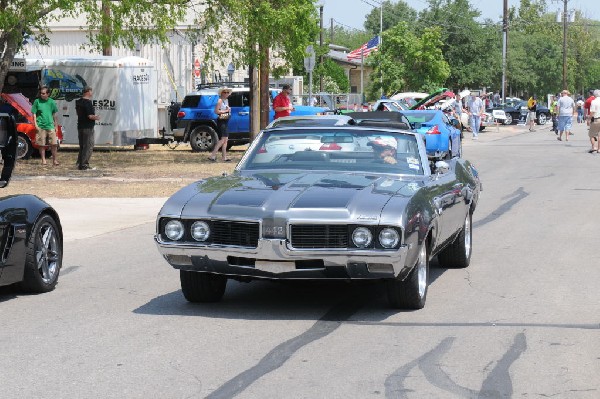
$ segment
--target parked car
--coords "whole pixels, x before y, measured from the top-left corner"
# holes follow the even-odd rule
[[[373,111],[389,111],[400,112],[406,110],[410,108],[405,102],[388,99],[381,99],[376,101],[372,107]]]
[[[47,203],[33,195],[11,195],[0,198],[0,286],[18,284],[24,291],[40,293],[53,290],[57,283],[62,264],[63,252],[63,235],[60,220],[56,211]],[[6,113],[0,113],[0,145],[2,156],[2,169],[0,177],[0,189],[8,185],[16,162],[17,144],[17,135],[16,124],[13,117]]]
[[[434,157],[444,157],[448,159],[457,156],[462,156],[462,148],[461,131],[458,124],[458,121],[454,122],[441,110],[411,110],[402,112],[407,117],[410,123],[411,128],[423,136],[426,143],[427,155]]]
[[[336,114],[334,115],[307,115],[295,116],[281,117],[271,122],[267,127],[267,129],[276,127],[305,126],[339,126],[355,124],[354,119],[347,115]]]
[[[508,125],[517,123],[521,119],[524,123],[528,112],[527,104],[527,100],[515,99],[514,98],[498,107],[492,107],[487,109],[487,112],[491,112],[495,110],[503,110],[506,115],[506,119],[504,120],[504,124]],[[536,121],[538,125],[544,125],[549,120],[551,120],[551,114],[548,108],[538,103],[536,110]]]
[[[34,150],[39,150],[39,146],[36,144],[35,140],[37,129],[34,124],[33,114],[31,112],[32,105],[29,101],[27,97],[20,93],[15,93],[11,94],[1,93],[1,98],[15,110],[15,118],[17,122],[16,126],[18,137],[17,159],[27,159],[33,154]],[[63,141],[63,134],[62,125],[57,126],[57,134],[58,146]]]
[[[198,91],[186,95],[177,114],[176,128],[172,131],[175,141],[182,142],[189,142],[194,151],[211,151],[220,138],[217,133],[216,122],[217,118],[214,109],[219,97],[218,92],[219,87],[226,85],[232,88],[232,92],[228,99],[231,110],[231,117],[228,124],[228,147],[250,143],[250,94],[248,85],[244,83],[223,82],[225,83],[200,85]],[[313,115],[326,113],[327,108],[298,105],[294,105],[295,111],[291,115]],[[270,89],[271,101],[281,91],[278,89]],[[270,121],[274,120],[274,112],[271,105],[269,115]]]
[[[334,127],[293,127],[266,129],[254,140],[232,174],[201,180],[182,189],[169,198],[157,216],[155,240],[162,257],[179,272],[183,295],[189,302],[212,302],[222,300],[228,279],[243,281],[262,280],[380,280],[392,307],[418,309],[425,305],[429,277],[429,260],[436,255],[443,267],[468,267],[472,249],[472,215],[476,207],[481,187],[477,171],[471,163],[458,157],[445,161],[432,161],[428,158],[422,134],[382,127],[338,126]],[[328,152],[288,147],[275,158],[263,155],[262,149],[269,143],[307,135],[328,139],[332,137],[351,137],[353,142],[369,144],[358,150],[346,149]]]

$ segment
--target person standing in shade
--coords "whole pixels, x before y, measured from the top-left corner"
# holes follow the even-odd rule
[[[47,164],[45,153],[48,145],[50,148],[54,167],[60,164],[57,159],[57,138],[56,129],[58,125],[57,115],[58,109],[55,101],[49,97],[49,90],[47,86],[42,86],[39,92],[40,98],[35,99],[31,110],[34,120],[34,124],[37,128],[36,139],[37,146],[38,144],[42,166]]]
[[[93,152],[94,142],[94,131],[95,123],[101,118],[95,114],[95,110],[91,100],[92,94],[92,87],[86,86],[83,90],[83,96],[75,102],[75,106],[78,118],[77,123],[79,149],[77,161],[77,168],[80,170],[96,169],[89,166],[89,161]]]
[[[556,140],[562,141],[562,136],[565,132],[565,141],[568,141],[569,134],[571,133],[572,123],[572,119],[576,112],[576,108],[574,100],[570,96],[570,92],[566,89],[561,92],[561,96],[557,104],[558,112],[558,126],[559,134]]]
[[[470,117],[470,122],[473,136],[473,140],[477,140],[480,127],[481,123],[481,116],[484,111],[484,105],[482,99],[477,95],[471,95],[468,105],[468,113]]]
[[[291,86],[285,83],[282,87],[282,91],[276,96],[273,102],[273,108],[275,112],[274,119],[277,119],[281,117],[290,116],[293,111],[295,110],[292,104],[289,96],[292,92]]]
[[[217,128],[220,140],[216,143],[208,160],[215,162],[217,154],[220,148],[222,152],[222,158],[224,162],[230,162],[231,160],[226,154],[228,139],[228,123],[231,116],[231,109],[229,105],[228,98],[232,92],[231,88],[223,87],[218,90],[219,98],[215,106],[214,113],[217,114]]]
[[[552,122],[552,131],[556,134],[558,134],[557,121],[557,109],[558,99],[559,95],[557,94],[556,96],[552,96],[550,101],[550,105],[549,109],[551,114]]]

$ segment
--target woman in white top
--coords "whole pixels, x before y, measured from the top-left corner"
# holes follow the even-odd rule
[[[224,87],[219,89],[218,94],[219,94],[219,98],[215,107],[214,112],[217,116],[217,131],[219,138],[219,140],[214,147],[209,160],[215,162],[217,153],[221,148],[222,154],[222,158],[224,162],[230,162],[231,160],[226,155],[228,136],[227,126],[230,118],[231,112],[228,102],[228,98],[232,91],[230,88]]]

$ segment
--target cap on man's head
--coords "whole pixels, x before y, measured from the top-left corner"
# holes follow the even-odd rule
[[[600,98],[600,90],[596,89],[598,90],[593,90],[592,94],[594,95],[594,97],[599,98]]]
[[[291,89],[291,86],[289,84],[285,84],[283,85],[282,86],[282,90],[287,90]]]
[[[379,149],[390,148],[396,150],[397,148],[397,140],[392,137],[377,137],[368,143],[367,146],[369,146]]]

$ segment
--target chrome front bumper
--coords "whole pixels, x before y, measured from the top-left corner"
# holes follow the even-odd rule
[[[408,249],[406,245],[396,250],[386,251],[381,250],[327,249],[292,249],[284,239],[259,239],[257,248],[248,248],[225,246],[208,246],[184,244],[162,241],[158,235],[154,236],[159,251],[168,263],[177,269],[208,272],[241,277],[276,279],[375,279],[400,277],[404,278],[411,269],[405,266]]]

